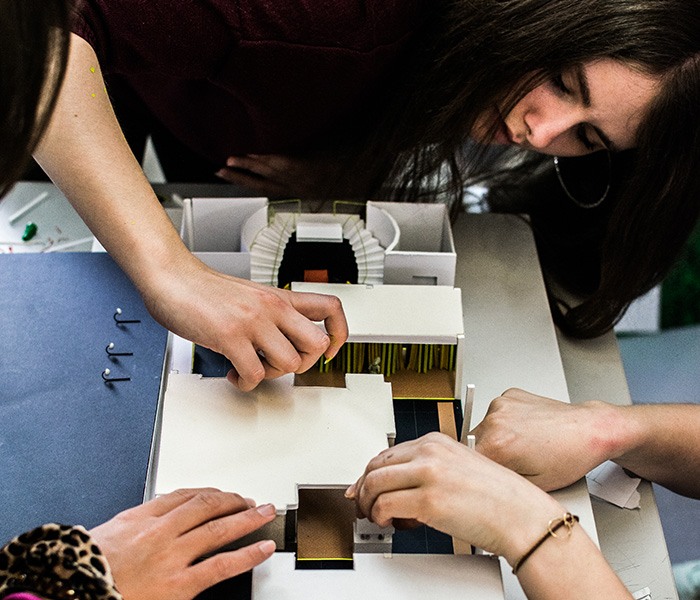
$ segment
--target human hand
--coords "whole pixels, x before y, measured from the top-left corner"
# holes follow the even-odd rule
[[[190,600],[206,589],[224,580],[249,570],[267,559],[275,551],[275,544],[271,540],[261,541],[237,550],[217,553],[199,562],[194,561],[259,528],[274,519],[275,509],[270,505],[258,506],[238,495],[209,489],[175,491],[118,514],[112,519],[90,531],[93,538],[107,559],[117,588],[126,600]]]
[[[235,367],[228,375],[228,379],[241,390],[248,391],[254,388],[264,379],[272,379],[287,373],[299,373],[307,370],[323,355],[332,359],[348,337],[347,325],[340,300],[333,296],[318,294],[292,292],[228,276],[210,269],[190,255],[189,268],[180,263],[178,269],[150,281],[149,289],[142,292],[150,312],[159,323],[180,336],[225,355]],[[313,321],[325,322],[326,333]]]
[[[326,199],[329,194],[336,197],[340,195],[353,195],[350,190],[338,189],[336,179],[339,172],[337,160],[323,157],[310,158],[302,158],[283,155],[273,155],[248,154],[243,156],[232,156],[227,159],[226,166],[218,171],[217,175],[228,182],[242,185],[264,196],[282,198]]]
[[[562,488],[577,481],[592,469],[613,456],[614,441],[606,434],[615,425],[615,407],[601,402],[590,402],[574,405],[536,395],[517,389],[510,389],[492,401],[484,419],[472,432],[476,438],[476,448],[482,454],[522,475],[546,491]]]
[[[518,475],[443,434],[432,433],[416,440],[399,444],[382,452],[370,462],[361,478],[346,491],[346,496],[355,500],[360,515],[365,516],[381,526],[388,526],[395,520],[420,522],[485,550],[504,556],[511,564],[525,552],[530,541],[540,535],[542,524],[565,512],[554,499]]]

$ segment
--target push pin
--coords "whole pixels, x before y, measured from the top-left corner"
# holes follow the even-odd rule
[[[114,352],[113,350],[115,346],[114,342],[110,342],[106,347],[106,351],[107,355],[111,357],[126,356],[133,356],[133,352]]]
[[[141,321],[137,319],[124,319],[120,318],[122,313],[122,309],[117,307],[113,317],[115,322],[119,325],[131,323],[140,323]]]
[[[110,376],[111,372],[109,368],[106,368],[102,373],[102,377],[105,382],[106,383],[110,384],[114,382],[123,381],[129,381],[132,379],[129,377],[117,377],[111,378]]]

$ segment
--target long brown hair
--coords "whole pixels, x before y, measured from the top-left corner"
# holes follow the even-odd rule
[[[0,198],[22,176],[37,145],[48,123],[66,67],[69,40],[68,27],[70,15],[68,0],[0,0],[0,92]]]
[[[595,336],[612,327],[633,299],[658,283],[670,267],[697,219],[700,206],[700,2],[696,0],[433,0],[426,9],[424,29],[416,37],[413,50],[389,84],[395,92],[388,109],[380,113],[368,143],[352,165],[353,171],[370,175],[369,192],[404,201],[439,197],[450,198],[456,211],[465,183],[470,179],[490,181],[499,205],[503,206],[504,191],[517,192],[518,200],[541,189],[529,184],[528,174],[551,182],[551,160],[538,157],[517,158],[518,168],[510,168],[519,151],[491,149],[465,142],[478,116],[498,102],[511,107],[537,84],[577,65],[603,58],[613,58],[662,80],[661,91],[640,126],[635,152],[614,162],[615,182],[604,207],[594,210],[595,219],[580,219],[587,227],[577,238],[596,264],[588,266],[588,296],[582,304],[569,310],[554,302],[555,319],[566,332],[579,336]],[[555,199],[566,202],[560,189]],[[581,210],[568,217],[578,219]]]

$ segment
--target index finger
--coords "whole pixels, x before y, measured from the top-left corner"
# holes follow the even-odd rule
[[[196,494],[183,504],[176,507],[165,516],[180,535],[187,532],[209,521],[248,510],[251,506],[251,501],[235,493],[225,492],[214,489],[203,489]]]
[[[218,492],[219,490],[215,488],[181,488],[165,494],[161,495],[128,510],[132,513],[145,513],[151,516],[159,517],[164,515],[193,498],[201,492]]]
[[[347,339],[348,335],[348,326],[340,299],[335,296],[305,292],[291,292],[290,301],[294,308],[310,320],[323,322],[330,340],[330,344],[324,354],[328,360],[335,356]]]
[[[358,492],[363,488],[365,479],[369,474],[378,469],[394,464],[399,464],[411,461],[413,447],[417,445],[417,440],[410,440],[384,450],[370,460],[363,473],[356,482],[349,487],[346,491],[346,497],[357,501],[359,494]]]

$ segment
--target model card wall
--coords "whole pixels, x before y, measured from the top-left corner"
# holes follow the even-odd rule
[[[267,220],[267,198],[222,198],[209,197],[184,200],[181,235],[186,245],[199,259],[212,268],[226,274],[247,279],[250,279],[250,255],[241,242],[245,226],[259,228],[264,227]]]
[[[278,286],[278,272],[291,238],[296,242],[298,223],[307,227],[337,225],[342,229],[342,236],[352,247],[358,271],[352,282],[374,284],[441,285],[454,286],[456,256],[447,209],[443,204],[411,204],[368,201],[366,208],[366,223],[356,215],[270,212],[266,198],[207,198],[185,199],[181,234],[188,248],[206,264],[224,273]]]
[[[367,228],[380,242],[385,249],[385,284],[432,285],[454,286],[456,262],[456,253],[446,205],[379,202],[369,201],[367,205]]]

